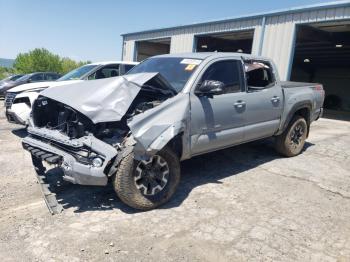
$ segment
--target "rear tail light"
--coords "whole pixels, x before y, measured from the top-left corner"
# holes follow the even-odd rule
[[[320,84],[316,84],[318,85],[315,85],[314,89],[317,90],[323,90],[323,86]]]
[[[314,90],[319,91],[324,97],[325,93],[325,92],[323,88],[322,84],[318,84],[314,86]]]

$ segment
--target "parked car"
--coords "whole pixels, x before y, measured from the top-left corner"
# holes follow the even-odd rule
[[[40,82],[47,81],[53,81],[59,78],[61,75],[58,74],[53,72],[34,72],[36,73],[32,73],[24,75],[16,80],[10,87],[9,85],[9,89],[14,88],[14,87],[28,83]]]
[[[17,75],[13,75],[1,80],[0,83],[0,97],[4,97],[5,93],[8,89],[12,87],[13,83],[14,82],[19,78],[23,76],[23,74],[15,74]]]
[[[2,79],[1,81],[0,79],[0,85],[1,85],[8,82],[13,81],[15,81],[19,78],[23,76],[23,74],[13,74],[15,75],[11,75],[7,77]]]
[[[35,169],[44,171],[42,161],[60,166],[65,174],[62,178],[75,184],[105,186],[111,181],[117,194],[122,201],[133,208],[144,210],[152,209],[168,201],[175,191],[180,179],[180,161],[199,155],[255,140],[275,136],[277,151],[287,157],[295,156],[302,152],[312,122],[321,116],[324,97],[324,91],[321,84],[286,82],[280,81],[275,65],[270,59],[239,53],[190,53],[163,55],[149,58],[133,68],[128,74],[120,78],[106,79],[50,88],[42,92],[34,104],[28,135],[22,140],[23,147],[31,153]]]
[[[34,101],[38,96],[41,91],[49,87],[65,85],[87,80],[99,79],[117,76],[124,74],[132,68],[138,62],[114,61],[110,61],[106,62],[101,62],[85,65],[69,72],[55,81],[25,84],[14,88],[8,91],[5,99],[6,115],[9,122],[18,124],[27,125],[29,116],[31,111],[31,107]]]

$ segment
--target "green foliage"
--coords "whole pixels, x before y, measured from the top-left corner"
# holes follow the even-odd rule
[[[88,62],[77,62],[69,58],[62,58],[59,56],[52,53],[44,48],[37,48],[26,53],[22,53],[18,54],[15,60],[14,64],[14,68],[16,72],[21,73],[30,73],[39,71],[46,72],[44,71],[51,72],[55,72],[63,74],[67,73],[73,69],[78,67],[87,63]]]
[[[26,53],[20,53],[17,57],[14,64],[14,68],[19,72],[24,73],[29,73],[37,71],[42,71],[61,72],[62,68],[59,56],[51,53],[47,50],[43,48],[38,48]]]
[[[0,66],[0,80],[5,78],[15,73],[14,70],[15,69],[3,67]]]
[[[65,57],[61,59],[61,68],[62,66],[60,73],[64,74],[68,72],[85,64],[90,63],[92,63],[88,61],[84,62],[81,61],[77,62],[69,58]]]

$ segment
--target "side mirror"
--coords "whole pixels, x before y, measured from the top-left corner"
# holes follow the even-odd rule
[[[220,81],[212,80],[204,80],[197,90],[195,90],[195,94],[198,95],[210,95],[210,96],[214,95],[218,95],[223,93],[224,85],[224,83]]]
[[[27,83],[31,83],[32,81],[33,80],[29,79],[28,78]]]

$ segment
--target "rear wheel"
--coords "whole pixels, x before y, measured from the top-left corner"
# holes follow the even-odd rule
[[[302,150],[304,146],[307,134],[308,128],[306,121],[302,116],[295,116],[290,123],[285,131],[280,135],[276,137],[276,150],[283,155],[289,157],[295,156],[299,154]]]
[[[174,193],[180,180],[180,164],[177,156],[170,148],[166,147],[160,151],[149,159],[140,161],[135,160],[133,152],[130,153],[125,157],[121,161],[113,181],[114,188],[119,198],[126,204],[136,209],[147,210],[155,208],[163,204],[169,200]]]

